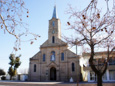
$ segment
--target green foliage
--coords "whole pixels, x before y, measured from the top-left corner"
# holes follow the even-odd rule
[[[18,57],[16,57],[15,62],[15,66],[13,67],[18,68],[20,66],[21,62],[20,63],[20,58]]]
[[[20,58],[21,55],[16,57],[15,56],[14,54],[10,54],[9,58],[10,60],[10,64],[9,62],[10,66],[8,72],[9,76],[10,74],[10,79],[13,79],[11,78],[17,74],[17,68],[21,65]]]
[[[12,60],[16,57],[15,56],[14,54],[10,54],[9,59]]]
[[[13,74],[16,75],[17,74],[17,70],[15,68]]]
[[[10,63],[8,64],[13,65],[14,65],[15,61],[15,55],[13,54],[11,54],[9,58],[10,59]]]
[[[0,76],[3,75],[5,75],[6,74],[4,70],[2,69],[0,69]]]
[[[3,76],[2,75],[1,80],[6,80],[6,78],[7,77]]]
[[[14,69],[11,67],[9,67],[8,74],[12,76],[16,76],[14,74]]]

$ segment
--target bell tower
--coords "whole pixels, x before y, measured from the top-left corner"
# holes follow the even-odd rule
[[[50,43],[56,43],[56,39],[58,38],[61,39],[61,24],[60,19],[58,19],[56,7],[55,5],[54,8],[52,18],[53,19],[49,20],[49,25],[48,38],[50,41]]]

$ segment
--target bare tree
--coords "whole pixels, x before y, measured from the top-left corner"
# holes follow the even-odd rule
[[[28,19],[29,15],[29,10],[25,8],[24,4],[25,6],[24,0],[0,0],[0,26],[1,30],[3,30],[5,35],[6,31],[7,32],[12,35],[16,38],[16,45],[14,48],[15,51],[19,50],[17,49],[21,49],[20,46],[20,42],[22,41],[21,38],[22,36],[26,36],[29,35],[29,34],[34,36],[35,37],[32,39],[27,39],[30,40],[32,45],[33,41],[32,41],[33,39],[36,40],[39,36],[28,31],[28,28],[26,28],[27,24],[23,22],[22,17],[23,13],[26,12],[27,14],[26,18],[27,17]]]
[[[70,19],[75,20],[72,22],[67,22],[69,26],[69,28],[67,29],[74,30],[76,34],[75,38],[72,38],[64,37],[67,42],[74,45],[80,45],[84,47],[87,51],[90,51],[90,56],[89,63],[91,67],[92,70],[96,73],[97,77],[97,86],[102,86],[102,77],[106,71],[108,65],[107,64],[109,60],[110,55],[113,51],[115,48],[115,7],[113,6],[112,10],[110,10],[108,4],[108,0],[106,0],[106,2],[107,8],[106,13],[101,12],[97,5],[98,4],[98,0],[91,0],[91,1],[87,7],[81,11],[77,11],[70,6],[70,8],[67,12],[69,15],[70,13]],[[100,49],[104,49],[102,50],[107,51],[107,60],[105,60],[103,65],[101,65],[101,69],[96,67],[96,65],[94,61],[94,57],[97,50],[98,51]]]

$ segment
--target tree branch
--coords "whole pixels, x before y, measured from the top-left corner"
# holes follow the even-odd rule
[[[18,36],[17,35],[12,33],[8,30],[7,25],[6,25],[4,20],[1,14],[0,13],[0,17],[3,22],[4,25],[6,30],[7,30],[8,33],[16,37],[17,40],[18,38]]]

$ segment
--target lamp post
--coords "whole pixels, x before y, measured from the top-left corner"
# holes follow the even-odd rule
[[[79,71],[76,71],[77,75],[77,86],[79,85],[78,77],[79,78],[78,76],[79,74],[78,75]],[[76,40],[76,58],[77,56],[77,38]],[[76,61],[76,68],[79,69],[77,63]]]
[[[75,45],[76,43],[76,58],[77,56],[77,39],[74,41],[76,41]],[[78,80],[79,76],[78,78],[79,73],[78,75],[79,71],[78,70],[78,74],[76,70],[77,76],[77,86],[78,86]],[[68,22],[66,23],[70,26],[71,25],[70,22]],[[76,69],[78,66],[77,65],[77,61],[76,64]],[[79,69],[79,68],[78,67],[78,69]]]
[[[76,56],[77,54],[77,38],[76,40]]]

